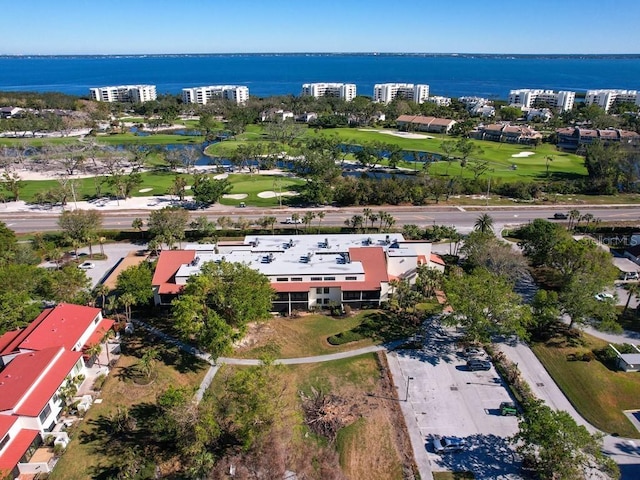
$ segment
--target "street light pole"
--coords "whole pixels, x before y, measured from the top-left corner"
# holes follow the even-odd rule
[[[415,378],[410,376],[408,377],[407,378],[406,387],[405,400],[403,401],[407,402],[409,397],[409,382]]]

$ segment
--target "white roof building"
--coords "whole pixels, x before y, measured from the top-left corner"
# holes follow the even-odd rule
[[[306,83],[302,85],[302,96],[312,96],[316,98],[323,97],[323,96],[340,98],[346,101],[350,101],[354,99],[356,95],[356,85],[348,83]]]
[[[556,92],[552,90],[531,89],[510,90],[508,101],[510,105],[516,105],[528,108],[534,107],[536,103],[545,103],[552,107],[563,111],[567,111],[573,108],[575,101],[575,92],[569,91],[560,91]]]
[[[140,103],[157,99],[156,85],[123,85],[121,86],[110,86],[90,88],[90,96],[92,100],[104,102],[129,102]]]
[[[210,100],[217,99],[226,99],[238,104],[243,104],[249,99],[249,90],[247,86],[223,85],[213,85],[211,86],[206,86],[187,88],[182,89],[182,98],[185,103],[193,103],[203,105],[207,104]]]
[[[429,97],[429,85],[423,84],[395,83],[374,84],[373,100],[374,102],[385,103],[389,103],[399,96],[404,99],[410,101],[420,104],[424,102]]]
[[[640,106],[640,92],[633,90],[599,89],[601,90],[587,90],[585,98],[585,104],[590,105],[594,104],[600,106],[606,113],[615,103],[631,103]]]

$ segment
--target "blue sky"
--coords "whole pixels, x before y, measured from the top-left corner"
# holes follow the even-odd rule
[[[166,53],[331,52],[514,53],[640,53],[640,2],[633,0],[538,0],[530,2],[507,0],[409,0],[405,1],[363,0],[105,0],[98,2],[82,0],[8,0],[1,4],[0,54],[87,54]]]

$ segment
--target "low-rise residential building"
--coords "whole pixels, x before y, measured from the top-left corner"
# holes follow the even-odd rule
[[[373,101],[387,104],[399,97],[406,100],[421,104],[429,97],[429,85],[423,84],[399,83],[374,84]]]
[[[495,107],[491,105],[489,100],[485,98],[472,96],[462,96],[464,97],[459,97],[459,101],[464,104],[467,110],[471,116],[479,116],[487,118],[495,116]]]
[[[451,99],[450,97],[438,96],[431,96],[424,100],[428,102],[436,104],[438,106],[447,106],[451,105]]]
[[[596,90],[587,90],[585,98],[585,104],[590,105],[596,105],[602,108],[606,113],[614,104],[627,103],[631,103],[640,107],[640,93],[635,90],[602,89],[601,89]]]
[[[457,122],[454,120],[434,117],[430,116],[414,115],[402,115],[396,119],[397,128],[400,130],[406,130],[439,133],[448,133]]]
[[[302,96],[311,96],[315,98],[325,97],[332,97],[339,98],[348,102],[354,99],[356,95],[356,85],[348,83],[306,83],[302,85]]]
[[[66,433],[56,429],[69,387],[77,384],[86,372],[85,351],[94,344],[99,343],[113,324],[113,320],[103,319],[100,309],[70,304],[61,304],[53,308],[46,309],[24,329],[11,331],[0,336],[0,473],[10,478],[16,478],[21,474],[48,473],[52,465],[47,461],[33,459],[34,453],[47,436],[53,436],[55,442],[65,446],[69,439]]]
[[[523,125],[513,125],[506,123],[500,123],[478,126],[475,130],[471,132],[470,136],[475,139],[500,142],[530,145],[542,141],[542,134],[527,126]]]
[[[110,86],[90,88],[90,99],[102,102],[125,102],[140,103],[148,101],[157,100],[156,85],[123,85],[121,86]]]
[[[589,129],[578,127],[568,127],[556,129],[557,141],[558,148],[568,151],[575,151],[596,141],[602,142],[606,144],[611,143],[621,143],[626,145],[635,146],[640,145],[640,134],[631,131],[616,129]]]
[[[525,120],[531,122],[535,121],[544,122],[548,122],[553,116],[553,114],[549,108],[532,108],[522,107],[522,110],[525,115]]]
[[[214,85],[210,86],[206,86],[187,88],[182,89],[182,98],[184,103],[191,103],[205,105],[210,101],[216,99],[223,99],[231,101],[237,104],[244,104],[249,98],[249,90],[247,86],[225,85]]]
[[[0,118],[10,119],[15,117],[22,113],[25,110],[19,107],[6,106],[4,107],[0,107]]]
[[[295,116],[293,112],[275,108],[271,108],[260,113],[260,120],[263,122],[269,121],[274,122],[282,122],[288,119],[295,120]]]
[[[275,293],[272,305],[273,312],[290,313],[294,310],[304,310],[339,305],[360,308],[370,306],[377,306],[388,299],[391,279],[400,279],[414,282],[418,265],[424,264],[442,271],[445,267],[441,259],[431,253],[431,243],[424,241],[407,241],[399,234],[338,234],[332,235],[266,236],[246,236],[243,242],[219,243],[215,245],[187,245],[184,250],[161,251],[153,278],[154,300],[157,305],[168,305],[178,295],[191,276],[198,274],[204,263],[225,261],[244,263],[267,276]]]
[[[536,107],[543,104],[555,109],[563,111],[567,111],[573,108],[575,101],[575,92],[571,91],[560,91],[556,92],[552,90],[534,89],[519,89],[510,91],[508,100],[510,105],[517,105],[528,108]]]

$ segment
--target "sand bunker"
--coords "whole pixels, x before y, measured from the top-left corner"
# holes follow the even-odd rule
[[[535,154],[534,152],[524,151],[519,153],[511,155],[512,157],[517,158],[523,158],[528,157]]]
[[[431,139],[435,137],[429,136],[427,135],[407,132],[391,131],[386,130],[366,129],[358,129],[361,131],[371,131],[380,133],[399,137],[403,138],[416,139]]]
[[[223,194],[223,198],[230,199],[236,199],[238,200],[243,199],[248,197],[248,194],[225,194],[224,196]]]
[[[149,192],[153,190],[153,188],[144,188],[139,190],[139,193],[144,193]]]
[[[229,174],[227,173],[221,173],[223,174],[218,174],[213,177],[213,178],[218,180],[223,179],[224,179],[228,178]]]
[[[294,196],[299,195],[295,192],[291,191],[287,191],[279,193],[274,191],[264,191],[257,194],[257,196],[261,198],[274,198],[280,196]]]

